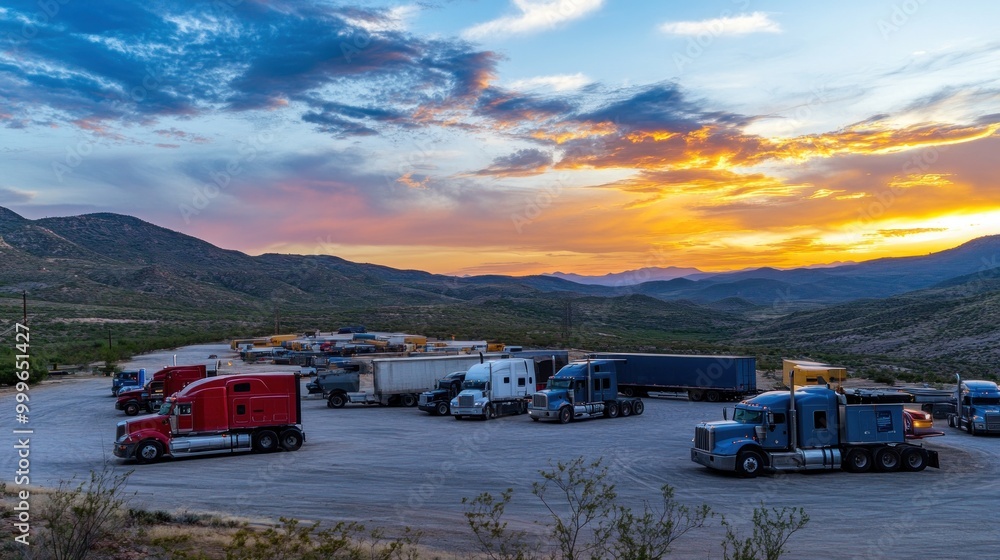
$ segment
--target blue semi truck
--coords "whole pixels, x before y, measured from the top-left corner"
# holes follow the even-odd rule
[[[576,420],[600,417],[615,418],[621,416],[640,415],[644,410],[644,405],[640,398],[630,397],[622,398],[618,396],[617,374],[623,364],[622,360],[590,359],[568,364],[547,380],[547,388],[533,394],[528,410],[529,417],[534,421],[545,420],[554,420],[564,424]]]
[[[939,464],[937,452],[906,442],[902,403],[848,404],[848,396],[824,386],[800,387],[792,390],[767,392],[736,405],[732,420],[699,423],[695,429],[694,445],[690,450],[691,460],[712,469],[735,472],[745,477],[754,477],[764,472],[824,470],[843,469],[850,472],[866,472],[873,469],[880,472],[905,471],[920,471],[929,466],[937,468]]]
[[[646,397],[651,392],[687,393],[689,400],[716,402],[723,400],[739,400],[747,396],[757,394],[756,373],[756,358],[749,356],[682,355],[633,353],[597,353],[590,356],[595,359],[606,359],[619,361],[618,386],[624,396]]]

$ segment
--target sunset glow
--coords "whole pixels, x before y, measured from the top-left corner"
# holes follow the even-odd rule
[[[901,19],[891,3],[795,4],[741,10],[738,3],[587,2],[271,2],[59,4],[58,14],[38,20],[36,2],[13,1],[0,8],[0,145],[5,155],[0,204],[30,218],[98,212],[123,213],[252,255],[267,252],[335,255],[349,260],[449,274],[606,273],[652,266],[696,267],[708,272],[770,265],[783,268],[933,252],[1000,231],[1000,50],[992,27],[1000,8],[992,3],[919,3]]]

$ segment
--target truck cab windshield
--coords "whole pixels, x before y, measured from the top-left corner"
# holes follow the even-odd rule
[[[763,411],[745,409],[741,408],[736,408],[734,412],[733,419],[736,422],[744,424],[761,424],[763,417]]]
[[[474,380],[470,381],[465,381],[463,384],[463,389],[483,390],[487,389],[487,381],[483,380]]]
[[[174,403],[169,402],[165,402],[161,404],[159,409],[157,413],[159,415],[170,415],[172,411],[172,404]]]
[[[555,389],[571,389],[573,382],[571,379],[563,379],[549,378],[549,384],[550,388]]]

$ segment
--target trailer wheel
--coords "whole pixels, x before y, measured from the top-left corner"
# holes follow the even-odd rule
[[[632,397],[635,396],[635,390],[633,387],[629,386],[622,389],[621,392],[624,396],[628,397]]]
[[[847,471],[855,473],[863,473],[870,470],[872,462],[872,458],[870,453],[867,449],[861,448],[855,448],[848,451],[843,462],[843,466]]]
[[[262,453],[266,453],[274,451],[277,449],[279,443],[276,434],[270,430],[263,430],[256,432],[253,436],[253,449]]]
[[[632,408],[632,413],[635,415],[641,415],[644,411],[644,405],[642,401],[638,400],[633,403]]]
[[[692,401],[698,402],[703,400],[705,394],[700,390],[696,389],[688,390],[688,398]]]
[[[737,453],[736,470],[739,475],[746,478],[753,478],[758,476],[761,472],[763,468],[763,459],[759,452],[752,450],[747,450]]]
[[[627,402],[621,402],[620,405],[620,417],[627,417],[631,415],[633,411],[631,403]]]
[[[280,447],[287,451],[295,451],[299,449],[303,442],[302,434],[296,429],[289,428],[281,432],[280,439]]]
[[[927,457],[925,453],[922,449],[912,448],[906,448],[901,455],[901,461],[903,470],[911,472],[918,472],[924,470],[927,465]]]
[[[572,421],[573,417],[573,412],[571,408],[567,406],[560,409],[558,419],[561,424],[566,424]]]
[[[439,402],[436,408],[436,412],[438,415],[445,416],[450,412],[450,408],[447,402]]]
[[[618,417],[620,412],[618,404],[616,401],[609,401],[606,406],[605,411],[605,416],[609,418],[614,418]]]
[[[401,402],[402,406],[407,407],[412,407],[417,405],[417,397],[412,394],[405,394],[401,396]]]
[[[134,416],[138,414],[139,410],[139,404],[134,401],[130,401],[124,405],[123,409],[126,415],[130,416]]]
[[[895,449],[888,447],[884,447],[877,450],[874,456],[875,464],[876,469],[881,472],[894,472],[900,469],[900,457]]]
[[[162,457],[163,449],[162,445],[158,442],[154,440],[148,440],[141,443],[137,448],[135,452],[135,458],[137,462],[142,464],[153,463],[157,461]]]
[[[718,391],[710,390],[705,393],[705,399],[709,402],[720,402],[721,397]]]
[[[329,408],[340,408],[344,407],[347,401],[347,397],[342,393],[334,393],[329,396],[327,404]]]

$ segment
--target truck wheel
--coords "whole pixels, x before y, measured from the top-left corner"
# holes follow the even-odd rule
[[[340,408],[344,407],[347,401],[346,395],[339,393],[334,393],[329,396],[327,404],[329,408]]]
[[[705,399],[709,402],[720,402],[721,397],[718,391],[710,390],[705,393]]]
[[[912,448],[906,448],[901,455],[901,461],[903,470],[911,472],[916,472],[924,470],[927,464],[927,457],[922,449]]]
[[[483,409],[483,420],[488,420],[492,419],[496,417],[495,411],[492,404],[486,404]]]
[[[302,434],[296,429],[287,429],[282,431],[280,437],[280,444],[281,448],[287,451],[295,451],[299,449],[303,442]]]
[[[439,402],[436,408],[436,412],[438,415],[445,416],[449,414],[450,410],[448,403],[444,402]]]
[[[888,447],[884,447],[877,450],[874,456],[875,464],[876,469],[881,472],[894,472],[900,469],[900,457],[895,449]]]
[[[271,452],[276,450],[278,446],[278,439],[275,433],[270,430],[262,430],[257,432],[253,436],[253,446],[254,450],[263,453]]]
[[[621,402],[620,405],[620,417],[627,417],[631,415],[633,410],[631,403],[627,402]]]
[[[605,412],[605,416],[609,418],[614,418],[618,417],[620,412],[618,404],[616,401],[609,401],[606,405]]]
[[[402,406],[407,407],[413,407],[417,405],[418,400],[416,396],[412,394],[405,394],[401,396],[401,402]]]
[[[631,397],[635,396],[636,392],[634,388],[632,387],[626,387],[621,390],[622,394],[627,397]]]
[[[689,400],[697,402],[702,401],[704,397],[704,393],[701,390],[693,389],[688,391],[688,396]]]
[[[126,415],[133,416],[137,415],[139,411],[139,407],[138,403],[134,401],[130,401],[124,405],[123,409]]]
[[[644,405],[642,401],[637,400],[633,403],[632,408],[632,413],[635,415],[641,415],[644,411]]]
[[[954,416],[953,416],[949,414],[947,418],[949,427],[953,428],[957,427],[955,425]]]
[[[855,473],[863,473],[870,470],[872,461],[871,455],[867,449],[861,448],[855,448],[848,451],[843,462],[843,466],[847,471]]]
[[[566,424],[572,421],[573,417],[573,412],[571,408],[567,406],[560,409],[558,419],[561,424]]]
[[[736,470],[739,475],[746,478],[752,478],[756,477],[762,472],[763,466],[763,460],[761,454],[753,450],[748,450],[737,453]]]
[[[142,464],[153,463],[157,461],[162,457],[163,449],[160,443],[154,440],[148,440],[141,443],[137,448],[135,452],[135,458],[137,462]]]

